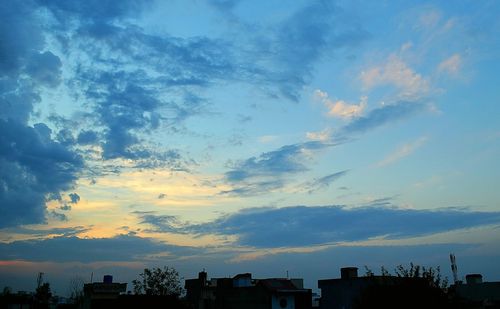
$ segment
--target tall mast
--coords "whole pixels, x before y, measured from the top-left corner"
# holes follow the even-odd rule
[[[457,268],[456,259],[454,254],[450,254],[451,268],[453,275],[454,283],[456,284],[458,283],[458,279]]]

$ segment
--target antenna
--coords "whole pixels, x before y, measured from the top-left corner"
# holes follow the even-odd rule
[[[455,255],[452,252],[450,255],[451,267],[451,268],[453,275],[454,283],[457,284],[458,284],[458,280],[457,267]]]
[[[43,272],[39,272],[37,278],[37,288],[41,288],[40,287],[43,283],[43,277],[44,273]]]

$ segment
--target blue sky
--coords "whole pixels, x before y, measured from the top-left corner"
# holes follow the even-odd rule
[[[261,277],[279,277],[287,273],[305,278],[307,286],[315,288],[317,279],[336,277],[341,266],[392,267],[410,262],[430,266],[440,266],[449,277],[448,253],[455,252],[462,277],[468,272],[482,272],[486,280],[500,280],[500,273],[493,263],[499,258],[500,192],[496,189],[500,173],[499,77],[500,61],[500,6],[497,1],[428,2],[390,1],[248,1],[226,0],[188,1],[76,1],[32,0],[0,3],[0,283],[25,290],[33,289],[37,271],[44,271],[58,293],[64,294],[71,277],[113,273],[118,280],[129,282],[145,267],[168,265],[175,267],[188,279],[205,267],[211,276],[227,276],[250,271]]]

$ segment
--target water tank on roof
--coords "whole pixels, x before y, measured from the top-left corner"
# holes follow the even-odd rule
[[[103,283],[109,284],[113,283],[113,276],[111,275],[104,275],[103,279]]]
[[[357,278],[358,276],[358,268],[356,267],[343,267],[345,268],[341,268],[341,279],[346,279]]]

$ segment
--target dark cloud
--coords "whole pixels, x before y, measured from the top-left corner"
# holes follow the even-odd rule
[[[261,154],[259,157],[253,157],[234,164],[233,168],[225,174],[228,182],[236,183],[245,181],[254,178],[265,176],[278,176],[306,171],[307,167],[304,165],[304,161],[307,157],[307,151],[319,150],[329,146],[320,142],[304,142],[306,143],[301,143],[283,146],[277,150]]]
[[[0,119],[0,227],[12,226],[23,224],[40,223],[44,221],[46,196],[58,196],[59,192],[70,189],[77,178],[79,171],[84,167],[81,157],[50,138],[50,130],[45,124],[38,124],[33,127],[26,126],[11,120],[5,121]]]
[[[137,167],[144,168],[171,165],[172,169],[185,170],[189,160],[184,160],[176,149],[164,151],[156,149],[148,139],[149,135],[161,126],[174,131],[186,119],[201,112],[205,103],[189,87],[207,85],[215,80],[234,75],[224,44],[220,41],[201,37],[183,38],[149,35],[140,27],[126,23],[118,23],[114,21],[137,14],[149,5],[148,1],[125,0],[118,6],[111,1],[87,1],[83,3],[72,1],[38,0],[39,4],[49,9],[57,18],[57,22],[50,25],[55,38],[59,38],[67,54],[76,49],[81,56],[69,69],[74,69],[74,77],[69,79],[67,84],[74,93],[75,98],[84,98],[90,111],[87,125],[94,126],[93,130],[81,130],[72,123],[64,125],[64,130],[72,129],[74,133],[61,136],[61,141],[83,145],[101,145],[103,160],[123,158],[135,161]],[[43,53],[32,67],[32,75],[47,77],[43,70],[51,64],[54,68],[55,60],[52,53]],[[75,136],[77,140],[65,138]],[[93,60],[88,63],[85,58]]]
[[[34,240],[16,241],[9,243],[0,243],[0,260],[18,260],[41,261],[67,262],[76,261],[86,263],[100,261],[130,261],[141,260],[150,255],[168,252],[174,254],[173,259],[181,255],[188,255],[198,251],[194,248],[170,245],[157,242],[149,238],[145,238],[129,235],[121,235],[110,238],[92,238],[64,237],[57,237],[40,240]]]
[[[186,119],[203,111],[202,104],[191,97],[178,97],[179,92],[193,93],[200,87],[209,87],[219,82],[241,82],[273,88],[292,100],[297,100],[302,88],[306,83],[313,65],[327,46],[341,47],[349,45],[346,39],[339,40],[338,37],[351,37],[353,41],[359,41],[361,36],[352,35],[355,30],[335,21],[337,12],[334,6],[325,1],[314,3],[299,10],[278,26],[273,26],[273,31],[262,39],[269,44],[245,44],[244,52],[238,43],[205,37],[182,38],[166,35],[153,35],[134,25],[112,22],[138,12],[145,6],[139,1],[125,1],[119,8],[107,1],[90,1],[85,3],[44,0],[39,0],[40,4],[47,7],[58,16],[59,20],[79,20],[70,29],[54,27],[53,31],[60,31],[62,36],[71,37],[71,48],[77,48],[93,62],[79,62],[75,73],[79,78],[75,85],[82,90],[95,112],[95,123],[101,128],[102,134],[79,134],[77,141],[81,144],[94,144],[99,138],[104,159],[124,158],[138,161],[154,158],[162,154],[147,145],[147,135],[160,126],[175,129]],[[237,3],[233,1],[213,1],[212,5],[229,11]],[[244,41],[246,36],[240,36]]]
[[[308,193],[312,193],[318,190],[323,189],[327,187],[333,182],[344,176],[348,173],[348,170],[343,170],[345,171],[342,171],[327,175],[322,177],[303,184],[304,189],[306,189]]]
[[[428,105],[420,102],[403,101],[392,104],[385,105],[372,110],[367,115],[356,118],[340,130],[341,134],[348,135],[363,133],[388,123],[406,118],[428,109]]]
[[[7,78],[8,79],[0,79],[0,119],[8,120],[9,119],[22,123],[26,123],[28,120],[33,110],[33,106],[41,100],[38,92],[24,82],[18,83],[16,80]]]
[[[153,212],[133,212],[140,220],[140,224],[144,224],[152,226],[152,229],[145,231],[154,232],[167,232],[182,233],[182,231],[179,227],[181,223],[176,216],[164,215],[158,215]]]
[[[62,213],[57,212],[53,210],[52,209],[49,213],[48,211],[48,215],[59,221],[68,221],[68,219],[66,215]]]
[[[284,186],[287,182],[285,178],[298,173],[307,171],[308,167],[304,164],[310,159],[310,154],[334,145],[315,141],[286,145],[276,150],[264,153],[258,157],[254,157],[231,164],[231,170],[225,173],[225,178],[228,183],[234,186],[233,189],[221,192],[221,194],[240,195],[250,195],[266,193],[272,190],[278,189]]]
[[[33,22],[37,20],[33,8],[34,6],[33,1],[24,1],[6,0],[0,2],[0,43],[0,76],[16,76],[25,64],[26,60],[43,47],[44,39],[40,27],[34,27]]]
[[[220,195],[239,196],[252,196],[264,194],[269,193],[275,190],[277,190],[285,186],[286,181],[282,179],[271,179],[273,180],[261,181],[257,181],[247,182],[243,185],[238,185],[234,188],[230,190],[227,190],[219,192]]]
[[[167,197],[167,195],[163,193],[161,193],[158,195],[158,199],[163,199]]]
[[[259,157],[252,157],[232,165],[230,170],[225,173],[226,181],[236,187],[230,190],[224,191],[220,194],[240,195],[245,196],[266,193],[272,190],[280,188],[286,184],[282,177],[288,175],[304,172],[309,169],[306,165],[309,154],[315,151],[341,143],[351,140],[353,135],[360,134],[378,127],[416,114],[430,107],[424,103],[404,101],[376,108],[364,116],[356,118],[340,129],[338,134],[328,143],[317,141],[286,145],[276,150],[261,154]],[[332,182],[348,172],[342,171],[319,179],[315,179],[302,185],[311,193],[318,189],[327,187]]]
[[[30,77],[29,70],[36,62],[44,43],[44,38],[40,28],[33,25],[39,22],[33,11],[33,5],[32,1],[8,1],[0,1],[0,119],[10,119],[24,123],[28,120],[33,109],[33,105],[41,100],[37,90],[33,87],[31,83],[23,77]],[[39,73],[44,70],[50,78],[47,81],[58,78],[57,74],[51,70],[54,65],[45,63],[40,65],[43,69],[30,73]],[[40,74],[33,77],[36,81],[38,77],[44,79]],[[25,72],[27,67],[28,72]]]
[[[62,65],[61,61],[58,56],[55,55],[49,51],[45,51],[47,52],[35,54],[31,57],[26,69],[26,73],[30,75],[34,82],[51,87],[55,87],[60,83],[61,69]]]
[[[25,235],[29,235],[33,238],[47,238],[47,236],[61,236],[66,237],[75,236],[81,233],[89,231],[91,227],[77,226],[61,228],[50,228],[46,229],[34,228],[30,228],[23,226],[18,226],[16,227],[4,228],[0,230],[0,232],[6,235],[18,234]]]
[[[374,206],[350,209],[342,206],[329,206],[317,207],[295,206],[297,207],[247,209],[220,218],[210,223],[183,227],[183,232],[187,231],[204,234],[208,233],[237,236],[239,245],[269,248],[274,247],[305,246],[339,242],[361,241],[376,237],[383,237],[391,239],[413,237],[491,224],[500,224],[500,212],[477,212],[453,209],[425,210],[403,209],[399,208]]]
[[[65,211],[70,211],[72,209],[71,205],[65,204],[61,206],[60,205],[59,209]]]
[[[70,198],[70,203],[75,204],[77,204],[80,200],[80,196],[76,193],[71,193],[68,195]]]
[[[77,143],[81,145],[90,145],[97,144],[98,140],[98,136],[97,132],[84,130],[79,133],[77,139]]]
[[[120,5],[117,5],[115,1],[111,0],[89,0],[85,1],[71,0],[37,0],[38,4],[45,6],[53,11],[60,18],[67,18],[68,14],[74,14],[81,18],[96,20],[109,20],[120,17],[124,17],[130,14],[133,15],[140,13],[142,8],[143,8],[152,1],[148,0],[126,0],[120,1]]]
[[[44,36],[41,25],[41,17],[33,1],[8,1],[0,2],[0,140],[0,227],[16,226],[22,224],[41,223],[45,221],[45,216],[49,215],[64,221],[66,216],[55,211],[47,212],[45,203],[49,200],[60,200],[60,193],[71,188],[83,166],[83,159],[68,146],[71,140],[67,132],[57,133],[58,141],[52,138],[53,131],[45,124],[39,123],[34,125],[28,124],[35,106],[40,100],[41,87],[55,87],[60,83],[62,64],[58,56],[46,49]]]

